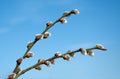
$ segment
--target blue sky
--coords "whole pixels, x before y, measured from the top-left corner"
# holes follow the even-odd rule
[[[32,70],[28,72],[19,78],[20,79],[40,79],[38,78],[45,79],[89,79],[120,79],[120,61],[119,63],[120,57],[120,50],[119,52],[120,46],[120,35],[120,1],[118,0],[0,0],[0,52],[1,50],[0,57],[0,79],[6,79],[8,74],[11,73],[16,64],[15,62],[17,58],[21,57],[24,53],[26,49],[27,42],[30,41],[34,40],[35,34],[40,33],[44,30],[46,22],[50,21],[54,21],[59,17],[61,16],[64,11],[69,11],[73,9],[77,9],[81,12],[80,13],[79,15],[73,15],[68,18],[67,17],[68,23],[66,24],[62,24],[58,23],[48,31],[51,32],[52,36],[48,39],[39,41],[32,49],[31,51],[35,53],[35,56],[32,58],[24,60],[23,64],[21,64],[22,69],[23,69],[35,63],[36,63],[39,58],[43,58],[45,59],[52,56],[53,55],[58,51],[62,52],[63,53],[70,49],[74,50],[80,48],[80,47],[87,48],[91,47],[99,43],[103,44],[108,50],[104,52],[105,51],[93,51],[95,52],[95,56],[94,57],[84,56],[80,54],[76,54],[76,57],[72,59],[71,60],[70,62],[60,59],[56,60],[56,64],[51,66],[51,67],[42,66],[44,70],[40,71]]]

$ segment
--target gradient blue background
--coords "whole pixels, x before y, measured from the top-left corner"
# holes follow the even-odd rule
[[[35,63],[36,63],[39,58],[43,58],[45,59],[52,56],[58,51],[62,52],[63,53],[70,49],[74,50],[79,48],[81,47],[86,48],[94,46],[96,44],[100,43],[104,45],[108,50],[104,52],[105,51],[94,51],[96,56],[92,57],[88,56],[84,56],[79,53],[77,53],[75,58],[71,59],[70,63],[61,59],[56,60],[56,65],[52,65],[51,67],[42,66],[43,70],[42,71],[32,70],[28,72],[19,78],[20,79],[120,79],[120,23],[120,1],[118,0],[0,0],[0,79],[7,79],[7,75],[12,72],[13,68],[14,68],[16,63],[15,64],[16,59],[22,56],[26,50],[26,46],[28,41],[30,41],[34,40],[35,34],[40,33],[44,30],[46,22],[50,21],[54,21],[60,16],[61,16],[64,11],[69,11],[73,9],[77,9],[81,12],[80,13],[79,15],[72,15],[71,17],[67,18],[68,22],[67,24],[62,24],[58,23],[48,31],[52,33],[52,35],[49,39],[39,41],[32,49],[31,51],[35,53],[35,56],[32,58],[24,60],[24,61],[21,65],[22,69],[24,69],[29,66]]]

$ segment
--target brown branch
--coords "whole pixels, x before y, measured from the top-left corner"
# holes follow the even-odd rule
[[[67,52],[63,54],[58,56],[54,55],[54,56],[45,60],[43,61],[45,62],[38,62],[35,64],[23,70],[18,74],[16,76],[14,79],[16,79],[21,75],[35,68],[40,65],[45,64],[46,61],[49,61],[54,60],[59,58],[63,58],[63,59],[68,60],[67,58],[65,59],[64,56],[65,55],[75,54],[76,52],[80,52],[79,48],[78,50]]]
[[[16,75],[16,77],[14,79],[17,79],[19,76],[31,70],[34,69],[39,66],[43,64],[45,64],[46,66],[50,66],[50,63],[53,64],[55,60],[55,59],[58,59],[58,58],[63,58],[64,60],[70,60],[70,57],[74,57],[75,53],[77,53],[77,52],[81,52],[81,54],[86,55],[85,53],[87,53],[88,55],[93,56],[94,55],[93,50],[97,49],[97,50],[103,50],[104,51],[103,49],[108,50],[103,47],[102,45],[99,45],[97,44],[95,47],[84,49],[83,48],[77,49],[77,50],[71,51],[70,50],[64,53],[64,54],[56,53],[55,55],[45,60],[44,59],[39,59],[37,63],[21,71],[19,74]],[[50,61],[53,60],[53,62]],[[100,46],[98,47],[98,46]],[[99,48],[99,47],[101,47]]]

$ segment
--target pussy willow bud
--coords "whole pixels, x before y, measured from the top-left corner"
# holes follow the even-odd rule
[[[37,41],[43,38],[43,35],[41,34],[36,34],[35,41]]]
[[[71,14],[79,14],[79,11],[76,9],[75,9],[71,11]]]
[[[40,64],[42,64],[46,61],[43,59],[39,59],[38,62]]]
[[[63,23],[63,24],[67,23],[67,20],[65,18],[61,18],[60,20],[59,18],[59,22]]]
[[[70,58],[68,55],[62,55],[62,56],[64,60],[68,60],[69,62]]]
[[[63,16],[70,16],[70,12],[66,11],[63,13]]]
[[[39,65],[40,66],[35,67],[36,70],[42,70],[41,66]]]
[[[23,59],[24,58],[20,58],[16,60],[16,61],[18,65],[22,63]]]
[[[47,32],[46,31],[43,35],[43,39],[45,39],[51,36],[51,33]]]
[[[90,56],[94,56],[94,52],[90,49],[87,49],[87,54]]]
[[[78,50],[82,53],[80,54],[87,55],[87,53],[86,49],[82,48],[81,48]]]
[[[55,64],[55,60],[53,59],[51,59],[50,62],[51,64]]]
[[[72,57],[75,57],[75,53],[70,53],[68,54]]]
[[[17,75],[15,73],[11,73],[8,77],[8,79],[15,79],[13,78]]]
[[[70,50],[66,53],[70,55],[68,56],[74,57],[76,55]]]
[[[34,53],[30,52],[28,52],[25,56],[25,58],[29,58],[34,56]]]
[[[46,66],[50,66],[50,62],[49,61],[45,61],[44,63]]]
[[[31,41],[29,41],[27,45],[27,47],[28,49],[32,47],[34,43]]]
[[[18,74],[21,70],[21,68],[19,66],[14,73]]]
[[[46,27],[49,27],[53,25],[53,22],[50,21],[46,23]]]
[[[108,49],[104,48],[104,46],[100,44],[98,44],[94,47],[97,49],[102,50],[106,50]]]
[[[61,55],[58,51],[56,54],[55,52],[55,57],[60,57]]]

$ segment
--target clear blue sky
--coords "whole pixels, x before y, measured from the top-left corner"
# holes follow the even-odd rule
[[[44,30],[46,22],[50,21],[54,21],[60,16],[61,16],[64,11],[69,11],[73,9],[77,9],[81,12],[80,13],[79,15],[74,15],[68,18],[67,17],[68,23],[66,24],[62,24],[58,23],[48,31],[52,33],[52,36],[49,38],[45,40],[40,41],[33,47],[31,51],[35,53],[34,57],[30,59],[26,59],[23,64],[21,64],[22,69],[23,69],[37,62],[38,58],[45,58],[45,59],[52,56],[55,52],[59,51],[63,53],[70,49],[74,50],[79,48],[81,47],[86,48],[94,46],[96,44],[100,43],[104,45],[108,50],[104,52],[105,51],[93,51],[95,52],[95,56],[94,57],[84,56],[80,54],[76,54],[76,57],[72,59],[71,60],[70,62],[64,61],[60,59],[56,61],[56,65],[52,65],[51,67],[42,66],[44,70],[40,71],[32,70],[28,72],[19,78],[20,79],[76,79],[120,79],[120,44],[120,1],[118,0],[0,0],[0,64],[0,79],[6,79],[8,74],[11,73],[16,64],[15,62],[17,58],[21,57],[24,53],[26,49],[26,46],[28,41],[32,41],[34,38],[35,34],[40,33]]]

